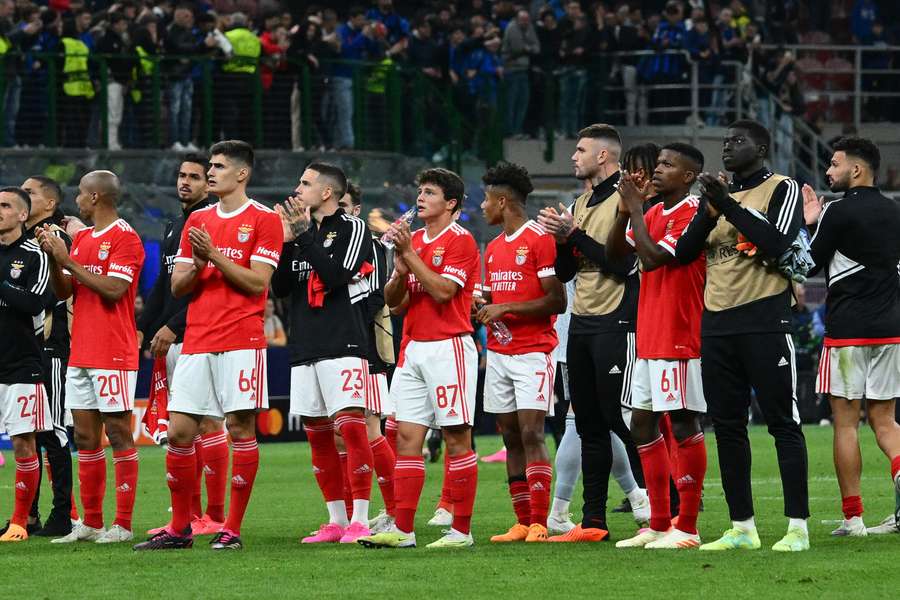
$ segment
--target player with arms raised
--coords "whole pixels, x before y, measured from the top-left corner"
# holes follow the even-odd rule
[[[489,336],[485,390],[485,411],[497,414],[507,452],[506,464],[510,494],[517,521],[505,534],[493,536],[491,542],[541,542],[547,540],[547,518],[550,501],[552,469],[544,439],[545,417],[552,409],[555,361],[553,352],[558,343],[553,316],[566,310],[566,295],[563,285],[555,276],[556,243],[554,239],[526,214],[526,200],[533,187],[527,171],[518,165],[502,163],[487,171],[483,178],[486,189],[482,209],[488,224],[502,226],[503,232],[488,244],[485,255],[486,284],[484,288],[485,298],[489,303],[480,309],[476,318],[487,325],[498,320],[506,324],[512,336],[510,343],[502,344],[493,336]]]
[[[638,447],[651,507],[650,526],[631,538],[617,542],[616,547],[675,548],[697,548],[701,542],[696,526],[703,481],[706,470],[706,449],[698,415],[706,411],[700,371],[700,331],[705,273],[705,258],[702,254],[684,265],[675,260],[676,242],[696,213],[700,201],[688,193],[703,168],[704,156],[695,147],[681,143],[672,143],[662,148],[649,183],[660,199],[643,215],[644,195],[636,174],[626,173],[619,184],[620,204],[615,223],[605,248],[613,261],[630,252],[638,254],[642,271],[638,308],[637,333],[637,359],[632,380],[632,409],[631,434]],[[668,411],[674,434],[678,444],[677,463],[670,466],[669,453],[659,427],[660,418]],[[677,528],[672,528],[669,479],[673,471],[681,500]]]
[[[473,291],[479,276],[479,255],[475,239],[453,219],[461,209],[465,186],[459,175],[436,167],[421,172],[418,177],[417,213],[426,226],[412,234],[406,224],[393,224],[389,231],[395,242],[395,272],[385,288],[385,301],[393,309],[406,307],[404,334],[405,353],[395,372],[390,391],[399,427],[395,482],[396,524],[390,531],[360,538],[358,542],[367,547],[412,547],[416,545],[413,522],[426,475],[422,447],[428,428],[435,426],[442,428],[449,456],[447,475],[454,508],[453,521],[448,534],[427,546],[433,548],[454,548],[474,545],[470,525],[477,484],[477,457],[471,445],[477,378],[477,353],[473,339],[470,318]]]
[[[209,190],[220,202],[192,213],[186,221],[172,277],[172,293],[176,298],[190,294],[183,347],[175,368],[170,414],[166,477],[171,492],[172,518],[170,525],[147,541],[135,546],[135,550],[190,548],[193,543],[190,524],[192,497],[197,475],[194,442],[202,417],[224,418],[232,441],[232,471],[230,503],[223,529],[211,540],[212,549],[241,549],[240,529],[260,462],[255,429],[255,412],[268,408],[267,374],[263,317],[270,280],[280,258],[283,236],[281,221],[276,213],[246,195],[254,160],[253,148],[244,141],[230,140],[214,144],[210,150]]]

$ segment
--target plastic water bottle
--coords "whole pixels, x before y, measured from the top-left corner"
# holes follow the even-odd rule
[[[507,325],[502,321],[497,320],[490,322],[489,326],[493,335],[499,344],[506,345],[512,341],[513,337]]]
[[[418,210],[416,206],[408,210],[391,224],[398,225],[402,223],[411,224],[415,218]],[[390,234],[390,231],[386,231],[380,238],[381,243],[388,249],[393,249],[395,245],[393,238]]]

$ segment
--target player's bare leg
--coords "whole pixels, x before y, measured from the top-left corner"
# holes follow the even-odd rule
[[[865,535],[866,530],[862,520],[863,507],[860,482],[862,466],[862,459],[859,445],[858,430],[861,401],[833,396],[829,397],[832,410],[834,434],[833,443],[833,456],[836,474],[842,501],[842,510],[844,514],[844,521],[840,527],[831,533],[836,536],[855,535]]]
[[[896,495],[900,498],[900,428],[895,419],[895,400],[885,400],[883,401],[868,401],[868,408],[869,422],[875,433],[878,444],[890,461],[890,471]],[[894,508],[896,513],[900,513],[900,508]],[[897,518],[895,513],[895,523]]]
[[[40,479],[40,462],[36,454],[35,433],[26,433],[12,436],[12,442],[16,466],[15,481],[15,493],[14,510],[7,529],[0,538],[0,542],[18,542],[27,540],[29,536],[26,529],[28,516]]]

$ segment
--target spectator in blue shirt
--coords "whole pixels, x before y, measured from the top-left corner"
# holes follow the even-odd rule
[[[410,34],[410,27],[409,22],[394,11],[393,0],[378,0],[378,7],[370,9],[366,14],[366,18],[371,22],[379,22],[385,25],[387,32],[386,40],[391,50],[390,54],[395,54],[405,48]]]
[[[856,43],[864,43],[865,40],[871,37],[873,25],[878,18],[878,10],[874,0],[856,0],[852,10],[851,21],[851,29]]]
[[[676,0],[668,0],[663,15],[651,41],[651,46],[659,53],[643,60],[639,69],[644,80],[655,84],[681,84],[686,82],[687,72],[684,57],[679,54],[665,52],[685,49],[686,28],[683,19],[683,9],[681,3]],[[671,89],[651,90],[651,107],[687,106],[689,99],[688,90]],[[666,112],[652,120],[658,124],[683,123],[685,114],[681,112]]]
[[[483,48],[476,49],[469,56],[466,67],[466,74],[469,81],[470,94],[476,97],[477,102],[481,105],[496,109],[497,101],[497,92],[499,80],[503,78],[503,69],[501,59],[498,53],[501,43],[499,34],[493,33],[485,39]]]

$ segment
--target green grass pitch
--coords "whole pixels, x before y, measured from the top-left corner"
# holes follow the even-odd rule
[[[423,547],[441,533],[425,525],[439,494],[441,464],[430,464],[417,522],[419,548],[410,550],[366,550],[355,545],[300,546],[298,539],[327,518],[309,463],[307,444],[261,445],[261,467],[242,533],[244,552],[212,553],[203,537],[192,550],[135,554],[127,544],[104,546],[85,543],[59,547],[42,538],[0,546],[0,595],[7,598],[392,598],[570,598],[716,598],[897,597],[900,534],[856,539],[833,539],[827,535],[840,515],[839,495],[832,465],[830,428],[806,427],[810,462],[811,552],[786,555],[769,550],[786,529],[773,443],[763,427],[752,430],[756,516],[763,547],[760,551],[720,554],[680,551],[617,550],[612,543],[581,545],[557,544],[491,545],[488,536],[505,530],[513,521],[503,465],[480,465],[478,494],[473,522],[476,547],[463,551],[430,551]],[[163,450],[141,449],[140,478],[135,518],[135,533],[166,522],[169,499],[163,479]],[[870,430],[861,431],[864,462],[863,491],[868,525],[877,524],[895,506],[885,457],[878,451]],[[714,435],[707,435],[710,457],[703,511],[699,525],[704,542],[714,540],[729,524],[715,457]],[[5,519],[12,511],[14,469],[9,451],[6,466],[0,470],[0,513]],[[609,521],[614,541],[633,534],[634,526],[629,515],[614,514]],[[113,474],[109,458],[106,516],[114,515]],[[498,449],[498,438],[478,438],[481,455]],[[49,510],[50,493],[45,481],[41,512]],[[377,486],[373,486],[373,514],[381,507]],[[611,481],[611,504],[623,496]]]

